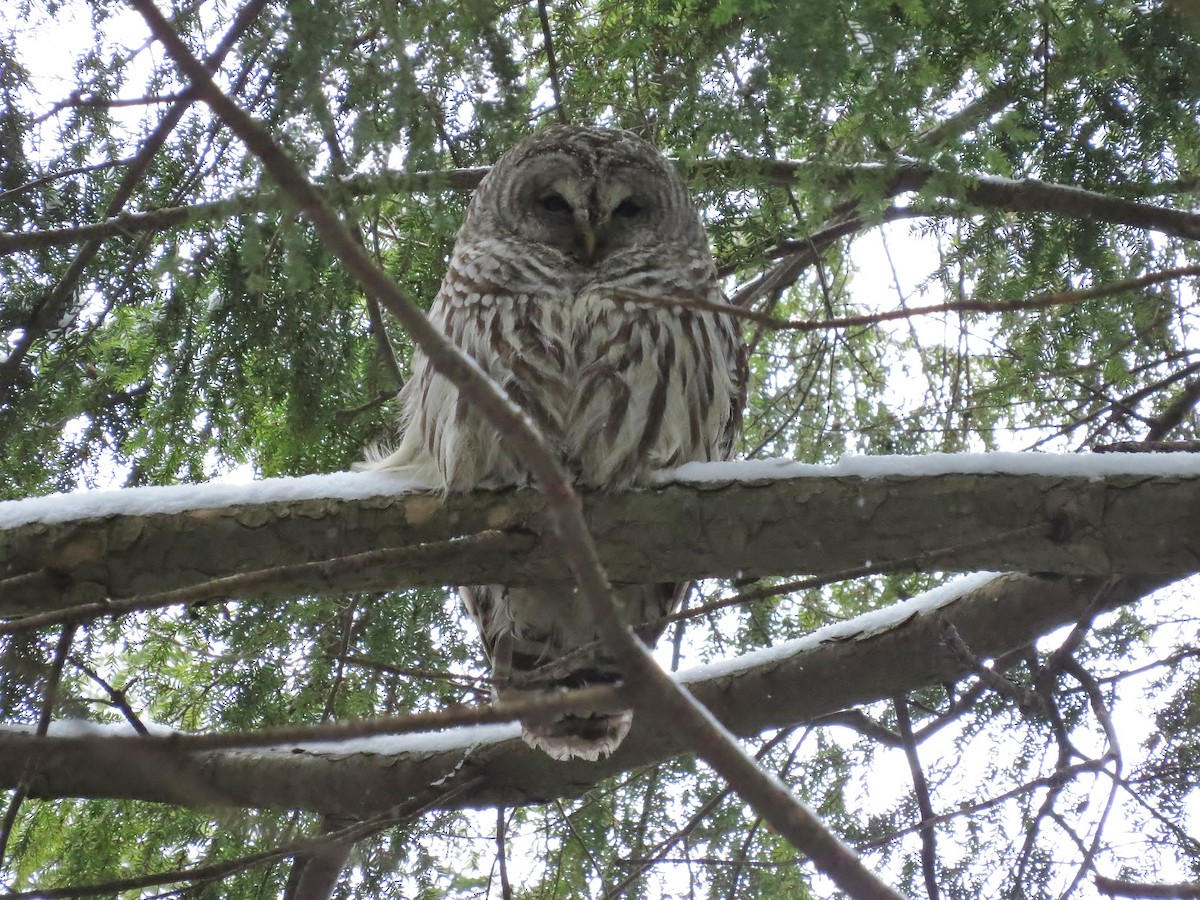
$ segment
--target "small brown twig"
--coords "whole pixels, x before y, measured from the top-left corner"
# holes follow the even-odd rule
[[[497,859],[501,888],[501,894],[502,900],[512,900],[513,896],[512,886],[510,882],[507,867],[507,855],[506,832],[507,822],[506,809],[505,805],[497,805],[496,843],[497,847]]]
[[[1048,774],[1025,782],[995,796],[969,804],[964,804],[952,811],[937,815],[928,823],[922,822],[896,830],[882,837],[855,845],[856,849],[862,852],[878,849],[896,841],[905,836],[918,832],[924,824],[941,824],[997,806],[1007,801],[1043,788],[1056,788],[1065,784],[1071,779],[1083,774],[1091,774],[1102,770],[1109,758],[1103,757],[1059,768]]]
[[[734,606],[791,593],[816,589],[849,580],[892,573],[934,568],[937,562],[967,551],[988,547],[1037,532],[1043,525],[1028,525],[972,541],[933,549],[905,557],[752,589],[658,619],[644,627],[648,628],[696,618]]]
[[[942,627],[942,646],[959,665],[979,678],[980,683],[1014,704],[1024,715],[1047,719],[1051,712],[1049,701],[1039,693],[1022,687],[986,665],[974,654],[963,640],[952,623],[943,620]]]
[[[978,312],[995,314],[1076,304],[1134,290],[1167,281],[1188,277],[1200,277],[1200,265],[1168,269],[1112,283],[1079,290],[1041,294],[1023,300],[1007,301],[965,300],[895,309],[882,312],[817,320],[794,320],[782,319],[747,308],[739,302],[721,303],[692,298],[652,295],[623,291],[613,296],[615,302],[631,302],[654,306],[676,306],[728,315],[763,324],[773,329],[803,332],[864,327],[891,321],[910,319],[918,316],[945,313]]]
[[[136,732],[144,735],[150,733],[134,709],[129,704],[125,690],[117,689],[77,655],[72,654],[67,657],[69,662],[99,686],[109,696],[111,705],[116,707],[125,719]]]
[[[476,676],[462,673],[402,667],[348,653],[342,660],[346,664],[369,668],[381,673],[400,677],[443,682],[461,688],[485,695],[490,692],[483,686],[493,684],[493,679],[486,676]]]
[[[657,844],[640,859],[617,860],[617,865],[632,865],[638,867],[618,884],[607,891],[601,900],[615,900],[628,895],[629,890],[648,868],[663,860],[670,851],[681,841],[685,839],[710,816],[715,809],[732,793],[728,787],[717,792],[702,804],[683,826]],[[785,729],[766,742],[755,754],[756,760],[762,760],[776,747],[790,736],[794,729]]]
[[[1067,656],[1063,663],[1063,670],[1069,674],[1080,684],[1088,698],[1090,706],[1105,735],[1108,745],[1107,757],[1112,761],[1111,785],[1106,802],[1095,824],[1091,842],[1082,849],[1082,859],[1070,884],[1060,896],[1065,900],[1079,885],[1088,872],[1093,870],[1096,855],[1099,850],[1105,824],[1113,808],[1120,781],[1123,763],[1118,734],[1107,707],[1100,687],[1092,675],[1072,656]]]
[[[62,674],[76,630],[73,625],[67,625],[62,628],[47,679],[38,720],[34,734],[34,740],[39,741],[46,738],[58,698],[58,690]],[[26,760],[23,774],[8,803],[3,820],[0,824],[0,864],[3,863],[19,811],[27,796],[38,766],[39,754],[32,752]]]
[[[553,37],[547,7],[547,0],[537,0],[537,9],[542,32],[549,76],[554,100],[556,116],[561,124],[567,124],[569,120],[566,108],[563,103],[559,72],[554,47]]]
[[[15,187],[0,192],[0,202],[5,202],[22,193],[62,179],[82,174],[88,174],[129,165],[134,158],[122,158],[89,165],[69,167],[44,174]]]
[[[896,717],[901,746],[904,751],[910,770],[920,818],[917,824],[921,839],[921,864],[928,900],[938,900],[936,833],[934,826],[935,813],[933,809],[927,780],[919,758],[906,697],[901,695],[893,698],[893,707]]]
[[[112,109],[175,103],[183,98],[180,93],[129,98],[108,98],[100,96],[83,96],[82,91],[76,90],[67,99],[56,102],[46,111],[32,120],[33,125],[40,125],[64,110],[80,108],[91,109]]]

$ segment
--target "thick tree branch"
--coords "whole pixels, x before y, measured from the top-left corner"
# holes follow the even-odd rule
[[[0,785],[14,785],[31,753],[41,760],[32,795],[44,797],[115,797],[177,803],[301,809],[345,815],[371,816],[393,797],[412,793],[460,763],[470,747],[465,768],[485,778],[453,805],[475,807],[532,803],[577,796],[607,776],[694,751],[688,736],[675,727],[662,727],[662,717],[635,716],[631,734],[612,757],[595,763],[576,761],[547,766],[544,755],[525,746],[507,726],[486,726],[417,739],[406,752],[391,738],[382,738],[377,751],[367,742],[169,754],[157,740],[140,749],[132,740],[64,739],[0,731]],[[967,675],[969,668],[939,649],[947,621],[979,656],[996,657],[1076,620],[1087,611],[1102,579],[1005,576],[947,592],[919,613],[902,604],[881,621],[877,613],[829,628],[794,643],[682,674],[679,679],[734,733],[746,736],[815,720],[829,713]],[[1164,582],[1157,578],[1125,578],[1105,598],[1110,607],[1133,602]]]
[[[1189,898],[1200,898],[1200,884],[1192,883],[1183,883],[1171,884],[1135,882],[1096,875],[1092,881],[1099,892],[1110,897],[1141,898],[1145,900],[1189,900]]]
[[[708,465],[701,470],[705,480],[688,482],[685,471],[650,489],[620,494],[594,493],[585,497],[585,514],[604,564],[615,582],[836,572],[912,559],[911,568],[1104,574],[1133,571],[1178,577],[1200,569],[1200,536],[1193,513],[1200,505],[1200,456],[1109,454],[1096,457],[997,454],[983,474],[972,456],[849,458],[833,468],[766,462]],[[0,503],[0,615],[43,614],[71,607],[78,618],[226,597],[287,597],[315,593],[468,583],[569,581],[543,493],[516,488],[457,495],[405,492],[403,483],[390,475],[345,474],[265,481],[240,489],[222,485],[135,489]],[[1106,474],[1055,475],[1104,462]],[[1169,461],[1179,474],[1153,476]]]

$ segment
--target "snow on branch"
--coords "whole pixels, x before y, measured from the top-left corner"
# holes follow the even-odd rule
[[[835,466],[808,466],[781,460],[690,465],[662,475],[658,484],[638,492],[585,494],[585,516],[613,582],[818,573],[911,560],[910,569],[1085,574],[1142,573],[1175,577],[1200,570],[1200,454],[958,454],[915,457],[848,457]],[[20,616],[69,609],[80,618],[150,606],[243,596],[284,598],[308,594],[466,583],[571,581],[548,518],[545,495],[528,488],[446,495],[424,492],[386,473],[342,473],[231,486],[218,484],[83,493],[0,503],[0,616]]]

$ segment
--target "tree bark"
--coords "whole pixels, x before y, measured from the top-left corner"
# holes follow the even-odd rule
[[[911,459],[873,457],[868,474],[844,474],[841,467],[790,467],[736,463],[709,466],[719,480],[675,481],[629,493],[593,493],[585,497],[587,520],[613,583],[828,572],[905,560],[909,569],[1106,575],[1130,573],[1178,577],[1200,569],[1200,455],[1174,454],[1174,475],[1146,473],[1153,458],[1104,456],[1107,476],[1046,474],[1079,458],[1044,455],[1028,473],[1029,462],[984,474],[953,471],[956,457],[943,457],[945,471],[906,475]],[[397,479],[379,474],[342,474],[260,482],[253,486],[254,503],[237,502],[251,491],[222,485],[141,489],[0,503],[0,616],[24,615],[202,586],[213,580],[256,571],[259,576],[212,588],[218,596],[279,597],[463,583],[570,582],[538,490],[511,489],[451,495],[406,491]],[[392,555],[360,556],[389,547]]]

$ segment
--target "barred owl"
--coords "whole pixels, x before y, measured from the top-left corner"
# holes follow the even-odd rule
[[[504,154],[477,188],[457,237],[447,274],[430,312],[432,320],[532,417],[582,487],[623,488],[641,483],[650,472],[691,461],[727,459],[739,430],[745,385],[744,346],[734,318],[706,309],[689,308],[689,302],[723,303],[703,226],[682,179],[653,147],[628,131],[558,125],[533,134]],[[477,585],[458,588],[466,609],[479,628],[499,696],[618,681],[619,669],[601,645],[565,564],[561,583],[527,586]],[[418,350],[401,397],[401,439],[391,455],[378,455],[367,467],[401,472],[424,484],[450,491],[522,483],[528,470],[484,420]],[[594,758],[611,753],[627,733],[632,716],[626,709],[522,722],[526,741],[557,759]],[[652,646],[665,629],[659,620],[678,607],[687,584],[614,584],[614,594],[624,619]]]

